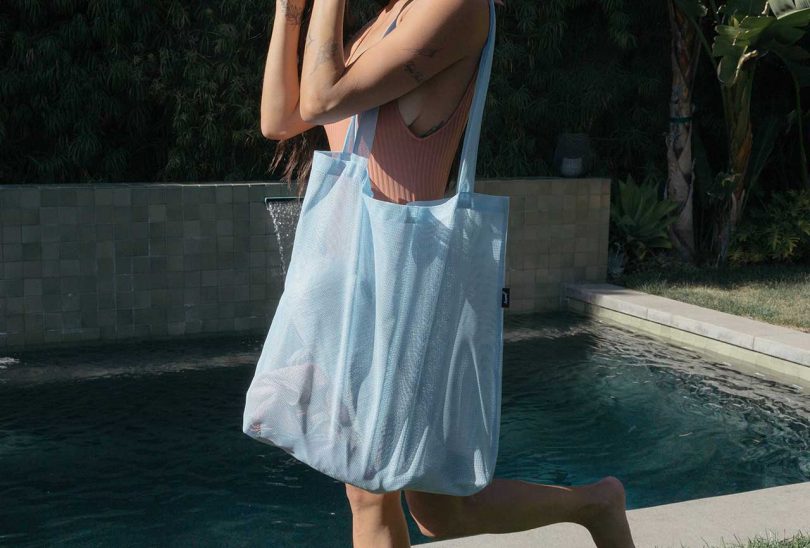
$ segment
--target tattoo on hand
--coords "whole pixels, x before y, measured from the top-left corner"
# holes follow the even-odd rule
[[[302,20],[303,16],[304,7],[299,5],[290,5],[288,0],[278,0],[280,3],[287,22],[294,25],[301,25]]]
[[[424,74],[417,70],[413,62],[408,62],[405,66],[405,70],[413,79],[419,83],[424,82],[425,78]]]

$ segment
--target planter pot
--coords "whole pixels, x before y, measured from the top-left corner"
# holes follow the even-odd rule
[[[557,144],[554,155],[554,164],[560,175],[567,177],[579,177],[587,173],[591,166],[591,161],[592,155],[590,147],[589,138],[587,133],[562,133],[558,138]]]

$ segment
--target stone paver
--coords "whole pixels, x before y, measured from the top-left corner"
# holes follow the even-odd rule
[[[565,294],[568,298],[659,324],[688,333],[721,342],[783,361],[792,363],[789,374],[797,375],[795,365],[810,368],[810,334],[787,328],[650,294],[611,284],[565,284]],[[677,342],[687,342],[685,338],[669,333]],[[802,379],[807,377],[808,370],[800,370]],[[728,354],[738,358],[740,353],[730,350]],[[668,335],[659,329],[650,329],[664,336]]]

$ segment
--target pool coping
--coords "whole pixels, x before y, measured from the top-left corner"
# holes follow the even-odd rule
[[[771,324],[607,283],[595,284],[565,284],[561,298],[563,306],[570,310],[620,324],[675,343],[735,360],[780,376],[788,377],[787,381],[797,379],[810,384],[810,333]]]
[[[630,510],[627,513],[636,548],[720,547],[725,543],[734,543],[756,537],[775,539],[789,538],[799,533],[810,534],[810,482],[787,485]],[[494,535],[481,535],[431,543],[422,545],[438,548],[518,548],[540,546],[551,548],[593,548],[595,544],[585,528],[572,523],[561,523],[518,533]]]

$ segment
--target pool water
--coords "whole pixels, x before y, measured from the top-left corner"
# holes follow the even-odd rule
[[[154,343],[0,356],[0,544],[19,546],[351,546],[350,514],[342,485],[296,461],[282,451],[246,437],[240,430],[244,398],[264,339],[234,337],[181,343]],[[696,353],[567,312],[506,318],[501,442],[496,476],[567,485],[588,483],[610,473],[625,483],[630,509],[810,480],[810,392],[806,387],[776,382],[760,374],[746,374]],[[426,542],[410,522],[412,543]]]

